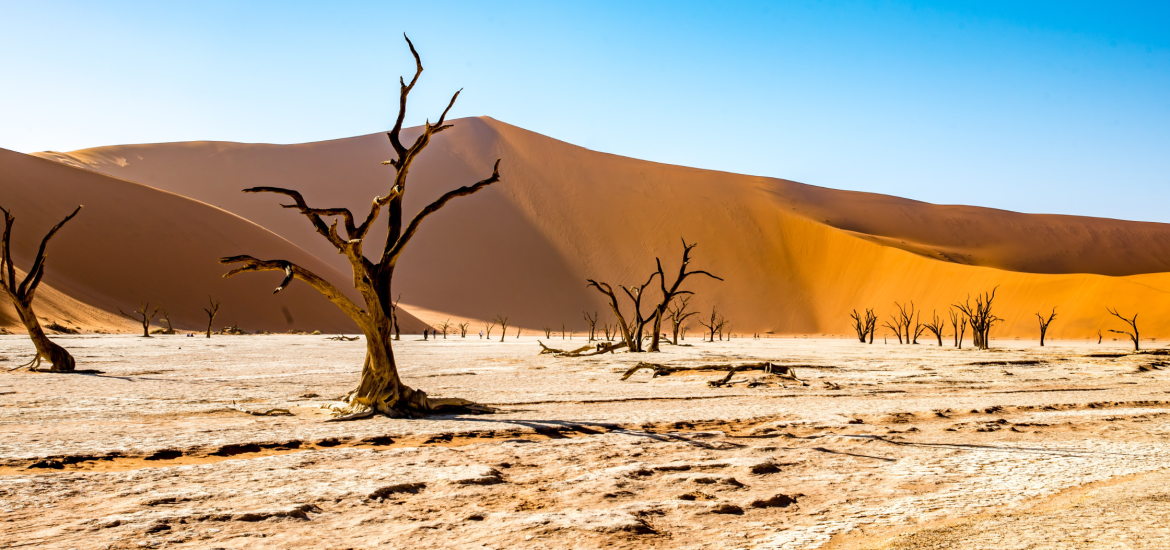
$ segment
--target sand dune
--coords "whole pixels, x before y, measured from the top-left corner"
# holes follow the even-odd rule
[[[354,332],[355,325],[309,286],[294,284],[278,295],[271,293],[281,278],[275,273],[247,275],[228,280],[221,277],[227,270],[217,262],[217,257],[238,254],[285,258],[337,278],[342,276],[300,248],[259,226],[223,210],[169,192],[0,149],[0,202],[15,214],[13,253],[19,266],[27,267],[45,231],[80,203],[86,208],[51,241],[45,283],[60,293],[41,291],[37,304],[39,315],[89,330],[135,330],[132,321],[118,322],[116,314],[119,307],[129,312],[145,300],[165,307],[177,329],[194,330],[207,326],[203,309],[209,294],[222,300],[223,305],[215,324],[217,329],[234,323],[246,330],[286,331],[290,329]],[[1,321],[8,329],[21,328],[7,308]]]
[[[586,276],[623,284],[641,283],[661,255],[669,271],[676,268],[681,238],[700,243],[694,263],[724,277],[727,282],[695,281],[696,305],[725,312],[736,333],[846,334],[851,308],[875,307],[884,317],[896,301],[914,301],[922,309],[942,311],[968,294],[999,286],[1000,337],[1035,336],[1035,312],[1057,306],[1060,316],[1050,332],[1056,338],[1095,338],[1098,330],[1120,325],[1105,316],[1105,305],[1141,312],[1148,337],[1170,333],[1170,225],[1051,215],[1029,215],[975,207],[933,205],[894,197],[830,190],[787,181],[665,165],[590,151],[484,117],[456,120],[455,128],[438,137],[415,165],[407,209],[414,212],[446,190],[486,177],[495,158],[503,158],[501,184],[454,203],[430,219],[405,253],[394,282],[404,301],[433,317],[489,318],[501,312],[527,328],[566,323],[581,328],[581,310],[604,310],[598,294],[585,288]],[[202,142],[107,147],[41,156],[143,183],[216,205],[273,231],[336,267],[344,265],[296,213],[278,207],[278,197],[240,194],[243,187],[269,185],[297,188],[316,206],[363,208],[373,195],[384,194],[389,170],[378,163],[393,156],[383,134],[293,146]]]

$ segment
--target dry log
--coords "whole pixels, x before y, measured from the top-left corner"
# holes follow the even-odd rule
[[[789,379],[799,382],[803,385],[808,384],[797,377],[794,369],[790,366],[766,362],[737,365],[727,364],[691,365],[668,366],[656,363],[640,362],[626,372],[620,380],[626,380],[639,370],[646,369],[653,371],[653,377],[666,376],[679,372],[696,371],[727,371],[727,375],[723,379],[711,381],[708,383],[716,388],[725,385],[735,373],[744,371],[757,370],[762,370],[767,374]]]
[[[258,416],[295,416],[288,409],[280,408],[275,408],[262,411],[255,411],[244,408],[238,405],[233,401],[229,408],[251,415]]]

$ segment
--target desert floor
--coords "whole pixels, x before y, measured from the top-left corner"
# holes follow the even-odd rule
[[[500,414],[325,423],[324,405],[356,385],[364,349],[362,342],[329,341],[320,336],[222,336],[209,339],[180,337],[70,336],[58,338],[92,374],[0,373],[0,548],[863,548],[931,549],[1170,548],[1170,373],[1162,355],[1128,353],[1121,342],[1060,342],[1041,349],[1035,342],[995,341],[993,351],[956,350],[929,345],[864,345],[851,340],[777,338],[669,346],[660,354],[612,354],[589,358],[542,357],[534,337],[489,342],[473,337],[424,342],[412,335],[395,347],[406,382],[433,395],[465,397],[500,408]],[[622,382],[622,372],[642,360],[678,365],[767,360],[794,366],[806,385],[755,372],[737,374],[726,388],[708,386],[720,373],[692,372],[654,378],[645,370]],[[24,337],[0,336],[0,366],[6,370],[27,360],[32,347]],[[294,416],[253,416],[232,407],[251,410],[288,409]],[[579,347],[581,336],[570,342],[553,336],[556,347]]]

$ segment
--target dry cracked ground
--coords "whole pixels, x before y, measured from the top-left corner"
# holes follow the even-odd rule
[[[411,337],[396,346],[406,382],[436,395],[465,397],[498,407],[500,414],[325,423],[325,405],[355,385],[363,353],[362,342],[329,341],[320,336],[154,337],[76,336],[58,338],[92,374],[0,373],[0,548],[812,548],[968,549],[1170,548],[1170,380],[1164,354],[1127,352],[1116,344],[1061,343],[1040,349],[1030,342],[998,341],[990,352],[923,345],[865,345],[848,340],[780,338],[668,346],[662,354],[613,354],[587,358],[541,356],[533,338],[502,342],[455,338],[424,342]],[[757,371],[738,373],[723,387],[707,384],[722,374],[692,370],[656,377],[644,370],[622,382],[622,373],[642,359],[675,366],[766,361],[793,366],[806,385]],[[26,361],[32,348],[23,337],[0,336],[0,368]],[[287,409],[293,416],[251,416],[270,409]]]

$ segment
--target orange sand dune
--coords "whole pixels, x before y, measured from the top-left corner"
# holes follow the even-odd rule
[[[681,237],[700,243],[694,264],[726,278],[725,282],[695,280],[696,304],[725,312],[735,332],[847,334],[849,309],[869,307],[888,315],[895,301],[914,301],[922,308],[942,310],[969,293],[999,287],[1000,316],[1007,319],[994,333],[1003,336],[1035,336],[1035,312],[1057,306],[1060,316],[1050,332],[1056,338],[1085,338],[1118,324],[1105,317],[1106,304],[1141,313],[1146,336],[1170,336],[1170,225],[1067,216],[1029,215],[975,207],[941,206],[880,195],[829,190],[788,181],[665,165],[590,151],[483,117],[455,120],[455,128],[438,136],[415,165],[407,209],[414,212],[444,191],[486,177],[495,158],[502,158],[502,182],[472,197],[460,199],[427,221],[404,255],[395,281],[404,301],[437,316],[486,319],[502,312],[524,327],[582,325],[581,310],[604,310],[597,293],[584,287],[586,276],[628,285],[643,282],[661,255],[668,270],[676,269]],[[44,156],[182,194],[221,207],[264,226],[339,268],[344,264],[295,212],[278,208],[280,197],[239,193],[244,186],[273,185],[300,189],[314,206],[365,209],[373,195],[384,194],[389,171],[378,163],[393,156],[383,134],[293,146],[204,142],[106,147]]]
[[[130,312],[144,300],[164,306],[177,330],[199,330],[206,326],[205,308],[208,294],[223,300],[214,328],[235,324],[248,331],[321,330],[325,332],[354,332],[357,328],[337,308],[305,284],[294,284],[280,294],[272,294],[282,275],[274,273],[245,274],[229,280],[220,277],[228,270],[216,261],[221,256],[245,254],[286,258],[343,281],[343,276],[293,244],[248,221],[223,210],[169,192],[0,149],[0,202],[15,214],[13,253],[19,267],[27,267],[45,231],[80,203],[85,209],[51,241],[45,283],[60,292],[41,290],[36,305],[40,316],[89,330],[135,331],[133,323],[116,321],[118,307]],[[21,330],[9,307],[0,319],[6,328]]]

